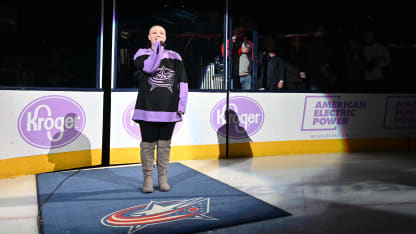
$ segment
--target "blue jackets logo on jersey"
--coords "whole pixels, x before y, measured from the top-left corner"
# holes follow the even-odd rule
[[[148,82],[151,86],[150,92],[151,91],[157,87],[167,87],[172,94],[173,92],[172,88],[174,84],[175,71],[164,66],[163,66],[159,68],[158,68],[153,75],[149,77]]]

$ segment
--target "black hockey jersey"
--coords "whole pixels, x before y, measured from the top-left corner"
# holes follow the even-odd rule
[[[166,50],[158,41],[154,46],[154,51],[150,48],[146,49],[139,49],[134,57],[135,64],[139,71],[139,89],[133,119],[135,121],[141,120],[153,122],[177,122],[182,120],[182,116],[177,111],[185,112],[188,93],[188,85],[184,65],[179,54],[170,50]]]

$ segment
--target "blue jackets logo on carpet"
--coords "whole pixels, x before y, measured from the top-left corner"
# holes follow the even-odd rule
[[[114,212],[105,216],[101,221],[102,225],[113,227],[131,227],[127,233],[133,233],[150,225],[155,225],[169,222],[180,221],[186,219],[211,220],[217,220],[217,219],[206,215],[209,213],[210,198],[202,197],[183,200],[161,201],[152,201],[147,204],[139,205]]]

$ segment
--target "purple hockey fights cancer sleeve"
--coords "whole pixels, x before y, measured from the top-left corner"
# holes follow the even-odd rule
[[[164,48],[161,44],[160,41],[156,41],[154,45],[154,48],[152,52],[148,58],[144,61],[144,64],[143,71],[149,74],[153,74],[158,68],[160,64],[164,52]]]
[[[179,91],[179,100],[178,111],[185,113],[187,101],[188,95],[188,83],[182,82],[180,82]]]

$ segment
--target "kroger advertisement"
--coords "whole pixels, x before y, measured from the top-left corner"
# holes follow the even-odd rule
[[[42,91],[0,91],[1,107],[2,112],[0,124],[1,131],[0,134],[1,143],[0,152],[0,160],[4,159],[28,156],[41,155],[65,152],[97,149],[101,149],[102,145],[102,112],[103,104],[101,92],[76,92]]]
[[[226,93],[203,93],[189,92],[187,107],[183,122],[178,122],[175,127],[172,139],[172,145],[208,145],[221,144],[225,143],[226,127],[225,111],[226,109]],[[243,96],[237,97],[232,97],[230,101],[230,117],[231,121],[229,127],[230,143],[243,142],[247,142],[247,140],[266,141],[277,140],[276,136],[267,132],[274,133],[278,131],[278,126],[272,122],[279,117],[279,113],[272,111],[269,114],[269,122],[265,122],[265,109],[272,109],[275,100],[266,97],[262,102],[256,101],[263,99]],[[117,92],[112,94],[111,135],[111,148],[123,148],[138,147],[141,140],[140,132],[138,124],[131,120],[134,110],[137,93],[131,92]]]
[[[257,142],[332,139],[359,138],[379,138],[412,137],[416,132],[416,96],[392,96],[380,94],[336,94],[332,95],[307,93],[230,93],[230,123],[229,128],[230,142]],[[225,114],[226,104],[225,93],[202,93],[190,92],[184,121],[177,124],[174,133],[172,141],[172,145],[202,145],[224,143],[224,137],[226,132],[225,121]],[[131,120],[137,93],[133,92],[119,92],[112,95],[112,109],[111,148],[119,148],[138,147],[141,139],[138,125]]]

